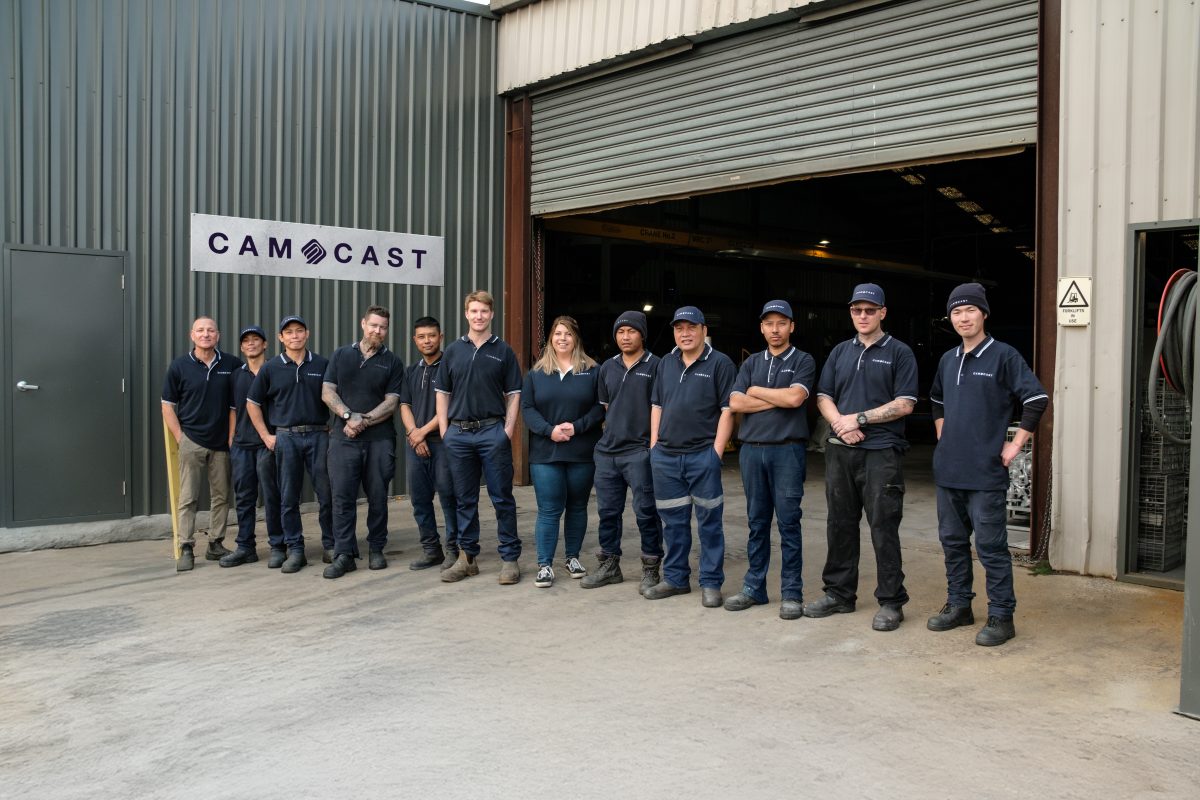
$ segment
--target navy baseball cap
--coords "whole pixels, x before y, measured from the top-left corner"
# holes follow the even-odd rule
[[[789,303],[784,300],[772,300],[765,304],[760,314],[760,320],[764,318],[771,313],[778,313],[783,315],[790,320],[794,320],[793,312]]]
[[[884,291],[879,285],[870,283],[856,285],[848,304],[862,301],[869,302],[882,307],[886,305]]]
[[[296,322],[302,325],[307,330],[308,326],[303,317],[298,315],[289,315],[282,319],[279,326],[279,331],[282,332],[285,327],[292,322]]]
[[[239,344],[248,334],[254,334],[266,341],[267,339],[265,332],[259,325],[251,325],[242,329],[239,335]]]
[[[672,320],[672,325],[678,322],[685,321],[700,325],[706,325],[703,313],[696,306],[685,306],[677,309]]]

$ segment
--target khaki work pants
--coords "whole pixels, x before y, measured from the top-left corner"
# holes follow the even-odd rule
[[[211,499],[210,520],[208,533],[210,541],[221,542],[225,536],[227,524],[231,478],[229,452],[217,451],[202,447],[184,435],[179,445],[179,458],[181,478],[177,510],[180,546],[194,544],[195,520],[203,477],[207,474]]]

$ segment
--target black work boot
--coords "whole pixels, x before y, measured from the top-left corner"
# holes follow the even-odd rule
[[[932,631],[939,632],[947,631],[957,627],[974,624],[973,612],[970,606],[962,607],[956,607],[946,603],[938,614],[929,618],[927,622],[927,628]]]
[[[1005,617],[989,616],[985,625],[976,636],[976,644],[982,646],[993,646],[1000,645],[1015,637],[1015,626],[1011,617]]]
[[[233,552],[221,558],[218,564],[222,567],[234,567],[249,563],[257,562],[259,558],[256,551],[240,547]]]
[[[323,570],[323,577],[330,579],[336,579],[341,577],[348,572],[356,571],[357,567],[355,557],[349,554],[344,553],[335,556],[332,562]]]
[[[371,570],[381,570],[387,568],[388,564],[383,550],[369,550],[368,567]]]
[[[675,586],[669,583],[664,580],[649,588],[643,595],[645,599],[652,600],[662,599],[673,596],[683,594],[690,593],[691,589],[689,585],[681,587]]]
[[[281,567],[281,573],[296,573],[308,564],[303,547],[290,547],[287,552],[287,557]]]
[[[430,568],[434,566],[441,566],[446,559],[441,550],[431,552],[424,552],[421,557],[409,563],[409,570],[422,570]]]
[[[641,560],[642,564],[642,576],[639,587],[639,592],[644,598],[648,590],[658,584],[661,580],[661,558],[652,556],[650,557],[642,556]]]
[[[843,601],[827,593],[820,599],[805,605],[803,610],[804,616],[811,618],[824,618],[836,613],[852,613],[855,609],[855,603]]]
[[[221,540],[210,540],[207,547],[205,556],[206,560],[217,561],[233,552],[226,548]]]
[[[323,548],[323,563],[328,564],[333,562],[334,556],[334,552],[333,548]]]
[[[596,588],[601,586],[623,582],[623,576],[619,564],[619,556],[613,555],[600,555],[599,564],[595,573],[584,576],[580,582],[581,588]]]
[[[193,546],[189,544],[181,546],[180,553],[176,566],[177,572],[191,571],[194,567],[194,561]]]
[[[459,557],[459,549],[456,547],[447,549],[445,558],[440,567],[441,571],[444,571],[452,567],[457,561]]]
[[[282,548],[271,547],[269,553],[267,566],[271,569],[278,569],[282,566],[286,559],[286,550]]]

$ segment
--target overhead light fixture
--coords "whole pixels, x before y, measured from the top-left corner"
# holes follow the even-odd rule
[[[962,192],[956,188],[951,186],[944,187],[938,187],[937,191],[949,200],[956,200],[960,199],[964,196]]]
[[[649,303],[643,304],[643,312],[648,313],[652,312],[654,306]]]
[[[985,225],[990,225],[994,222],[998,222],[993,215],[985,213],[975,214],[975,218],[981,223]]]
[[[991,231],[998,234],[1003,233],[1011,233],[1012,229],[1006,226],[995,226],[991,228]]]
[[[970,214],[976,214],[982,212],[983,210],[979,204],[969,200],[963,200],[956,203],[960,209]]]
[[[906,173],[899,176],[905,181],[911,185],[917,186],[918,185],[922,185],[924,182],[923,176],[913,173]]]
[[[823,247],[828,247],[831,243],[828,239],[823,239],[818,242],[818,246]]]

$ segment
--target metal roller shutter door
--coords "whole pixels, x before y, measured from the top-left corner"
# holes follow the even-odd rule
[[[1037,91],[1037,0],[915,0],[810,25],[793,22],[702,44],[685,54],[645,67],[576,84],[533,98],[531,208],[534,215],[599,208],[809,175],[924,160],[1034,143]]]

